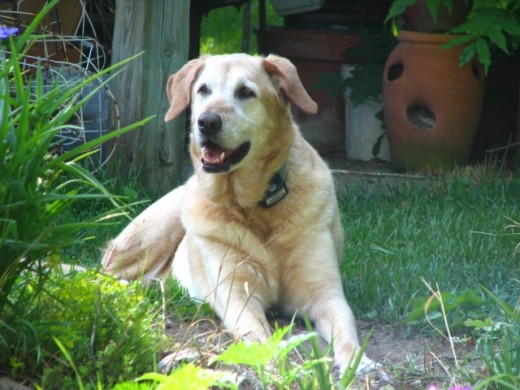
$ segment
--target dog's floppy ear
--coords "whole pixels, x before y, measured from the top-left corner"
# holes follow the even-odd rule
[[[268,74],[278,76],[278,86],[285,97],[300,109],[307,114],[316,114],[318,111],[318,105],[313,101],[304,88],[298,75],[296,67],[287,59],[274,55],[270,55],[265,58],[263,64],[264,68]]]
[[[165,116],[165,121],[169,121],[174,119],[191,104],[191,88],[193,83],[200,72],[204,65],[204,56],[190,61],[183,66],[179,71],[168,78],[167,87],[167,94],[170,102],[170,106]]]

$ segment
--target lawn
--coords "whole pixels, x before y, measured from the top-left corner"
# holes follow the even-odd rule
[[[473,292],[481,296],[481,287],[485,287],[513,305],[519,296],[520,284],[514,279],[520,279],[519,254],[516,247],[520,240],[518,225],[515,221],[519,212],[517,197],[520,190],[520,180],[499,170],[482,168],[471,168],[426,181],[404,180],[397,185],[380,184],[374,191],[362,185],[352,188],[345,186],[340,196],[346,234],[346,251],[343,269],[347,294],[359,316],[400,326],[407,326],[406,316],[428,292],[421,278],[433,284],[437,283],[442,290],[455,296]],[[487,307],[479,305],[471,310],[474,315],[487,313]],[[455,326],[459,326],[464,315],[454,308]],[[482,299],[489,302],[484,293]]]
[[[460,382],[477,384],[503,371],[495,364],[496,373],[486,367],[485,357],[491,362],[504,356],[509,348],[510,372],[520,373],[518,299],[520,288],[517,246],[519,242],[518,227],[514,220],[519,213],[516,197],[520,190],[520,176],[498,168],[472,167],[457,172],[424,179],[361,179],[354,183],[339,181],[338,193],[346,236],[346,248],[342,271],[347,297],[357,317],[370,326],[392,328],[391,336],[394,343],[425,336],[442,341],[432,325],[446,333],[445,317],[452,337],[475,345],[460,358],[461,370],[434,377],[439,383]],[[197,348],[204,349],[205,358],[198,360],[203,368],[208,364],[207,357],[225,349],[221,346],[208,348],[208,341],[198,334],[180,339],[173,326],[190,330],[189,324],[213,317],[208,309],[200,311],[175,284],[168,282],[162,291],[157,287],[145,288],[135,283],[125,286],[99,276],[94,272],[71,277],[56,273],[47,274],[41,293],[36,296],[21,287],[31,283],[26,276],[20,277],[14,294],[23,296],[24,312],[5,310],[0,331],[4,356],[12,355],[10,359],[2,359],[2,374],[18,379],[33,380],[48,389],[76,385],[81,377],[86,389],[100,383],[107,388],[156,370],[157,361],[167,352],[172,352],[182,343],[205,339]],[[87,228],[76,235],[78,239],[89,238],[80,244],[70,246],[61,252],[61,260],[96,267],[104,243],[123,228],[128,219],[118,218],[111,225]],[[78,222],[109,211],[112,205],[100,199],[83,199],[59,219],[67,223]],[[409,374],[409,356],[403,356],[401,367],[391,366],[392,376],[386,388],[400,388]],[[430,324],[425,320],[424,305],[432,294],[426,286],[425,281],[443,293],[444,318],[440,306],[434,300],[429,307]],[[321,376],[314,371],[311,378],[299,385],[324,388],[317,379]],[[115,188],[111,190],[134,194],[132,201],[147,198],[147,194]],[[303,327],[299,324],[292,339],[299,345]],[[414,375],[427,382],[431,373],[417,371]],[[312,362],[321,359],[320,351],[306,357]],[[135,216],[146,204],[138,204],[130,214]],[[96,356],[92,356],[92,338],[95,333]],[[18,331],[10,330],[10,324],[20,324]],[[125,319],[134,318],[139,322],[124,323]],[[200,375],[181,371],[179,375]],[[375,378],[371,388],[379,388]],[[273,350],[279,351],[275,340]],[[166,338],[161,332],[167,327]],[[334,377],[326,368],[325,374]]]

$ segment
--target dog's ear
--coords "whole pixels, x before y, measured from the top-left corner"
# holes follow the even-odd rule
[[[278,86],[285,97],[300,109],[307,114],[316,114],[318,111],[318,106],[311,98],[306,91],[298,75],[296,67],[287,59],[274,55],[270,55],[264,59],[263,64],[264,68],[268,74],[278,76]]]
[[[170,102],[170,106],[165,116],[165,121],[167,122],[174,119],[190,105],[191,101],[191,90],[193,82],[194,82],[204,65],[204,56],[190,61],[183,66],[179,71],[168,78],[167,85],[167,94]]]

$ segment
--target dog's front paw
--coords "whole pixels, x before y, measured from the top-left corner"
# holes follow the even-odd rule
[[[355,369],[357,376],[361,376],[372,373],[376,371],[381,369],[381,364],[375,362],[369,358],[364,354],[363,354],[360,359],[359,363]],[[343,373],[348,370],[352,369],[354,364],[357,358],[353,357],[347,363],[339,365],[341,373]]]
[[[359,364],[356,369],[356,374],[359,375],[363,375],[368,374],[377,370],[381,368],[381,364],[375,362],[367,357],[367,356],[363,354],[359,363]]]

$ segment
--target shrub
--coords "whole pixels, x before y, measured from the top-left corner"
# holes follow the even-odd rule
[[[66,85],[45,80],[43,66],[37,66],[34,74],[26,73],[21,65],[27,50],[34,38],[31,34],[43,17],[58,2],[54,0],[47,5],[20,37],[9,36],[15,31],[2,29],[0,47],[0,169],[0,259],[0,319],[5,305],[17,305],[11,299],[10,293],[20,274],[27,270],[35,270],[38,276],[44,277],[45,273],[40,265],[43,260],[49,261],[64,248],[78,242],[78,232],[88,226],[99,224],[100,216],[91,216],[88,220],[72,223],[63,223],[62,216],[73,204],[83,199],[105,199],[117,206],[116,200],[96,178],[78,163],[93,153],[93,149],[110,139],[141,125],[144,121],[95,139],[61,154],[54,152],[60,144],[56,136],[62,129],[75,127],[70,123],[74,115],[96,91],[104,86],[101,82],[86,96],[81,96],[82,88],[108,74],[123,63],[117,64],[85,79],[79,78],[72,80]]]
[[[9,367],[11,376],[32,377],[46,389],[74,388],[78,377],[95,387],[97,381],[105,385],[114,385],[117,381],[128,380],[153,368],[161,340],[162,327],[154,322],[155,314],[159,306],[147,299],[139,283],[124,284],[110,277],[91,271],[67,275],[53,272],[48,279],[43,292],[33,289],[34,275],[28,275],[22,279],[34,293],[30,300],[26,294],[24,310],[7,310],[5,320],[0,321],[1,340],[0,347],[0,366]],[[76,374],[55,341],[59,341],[74,363]]]

